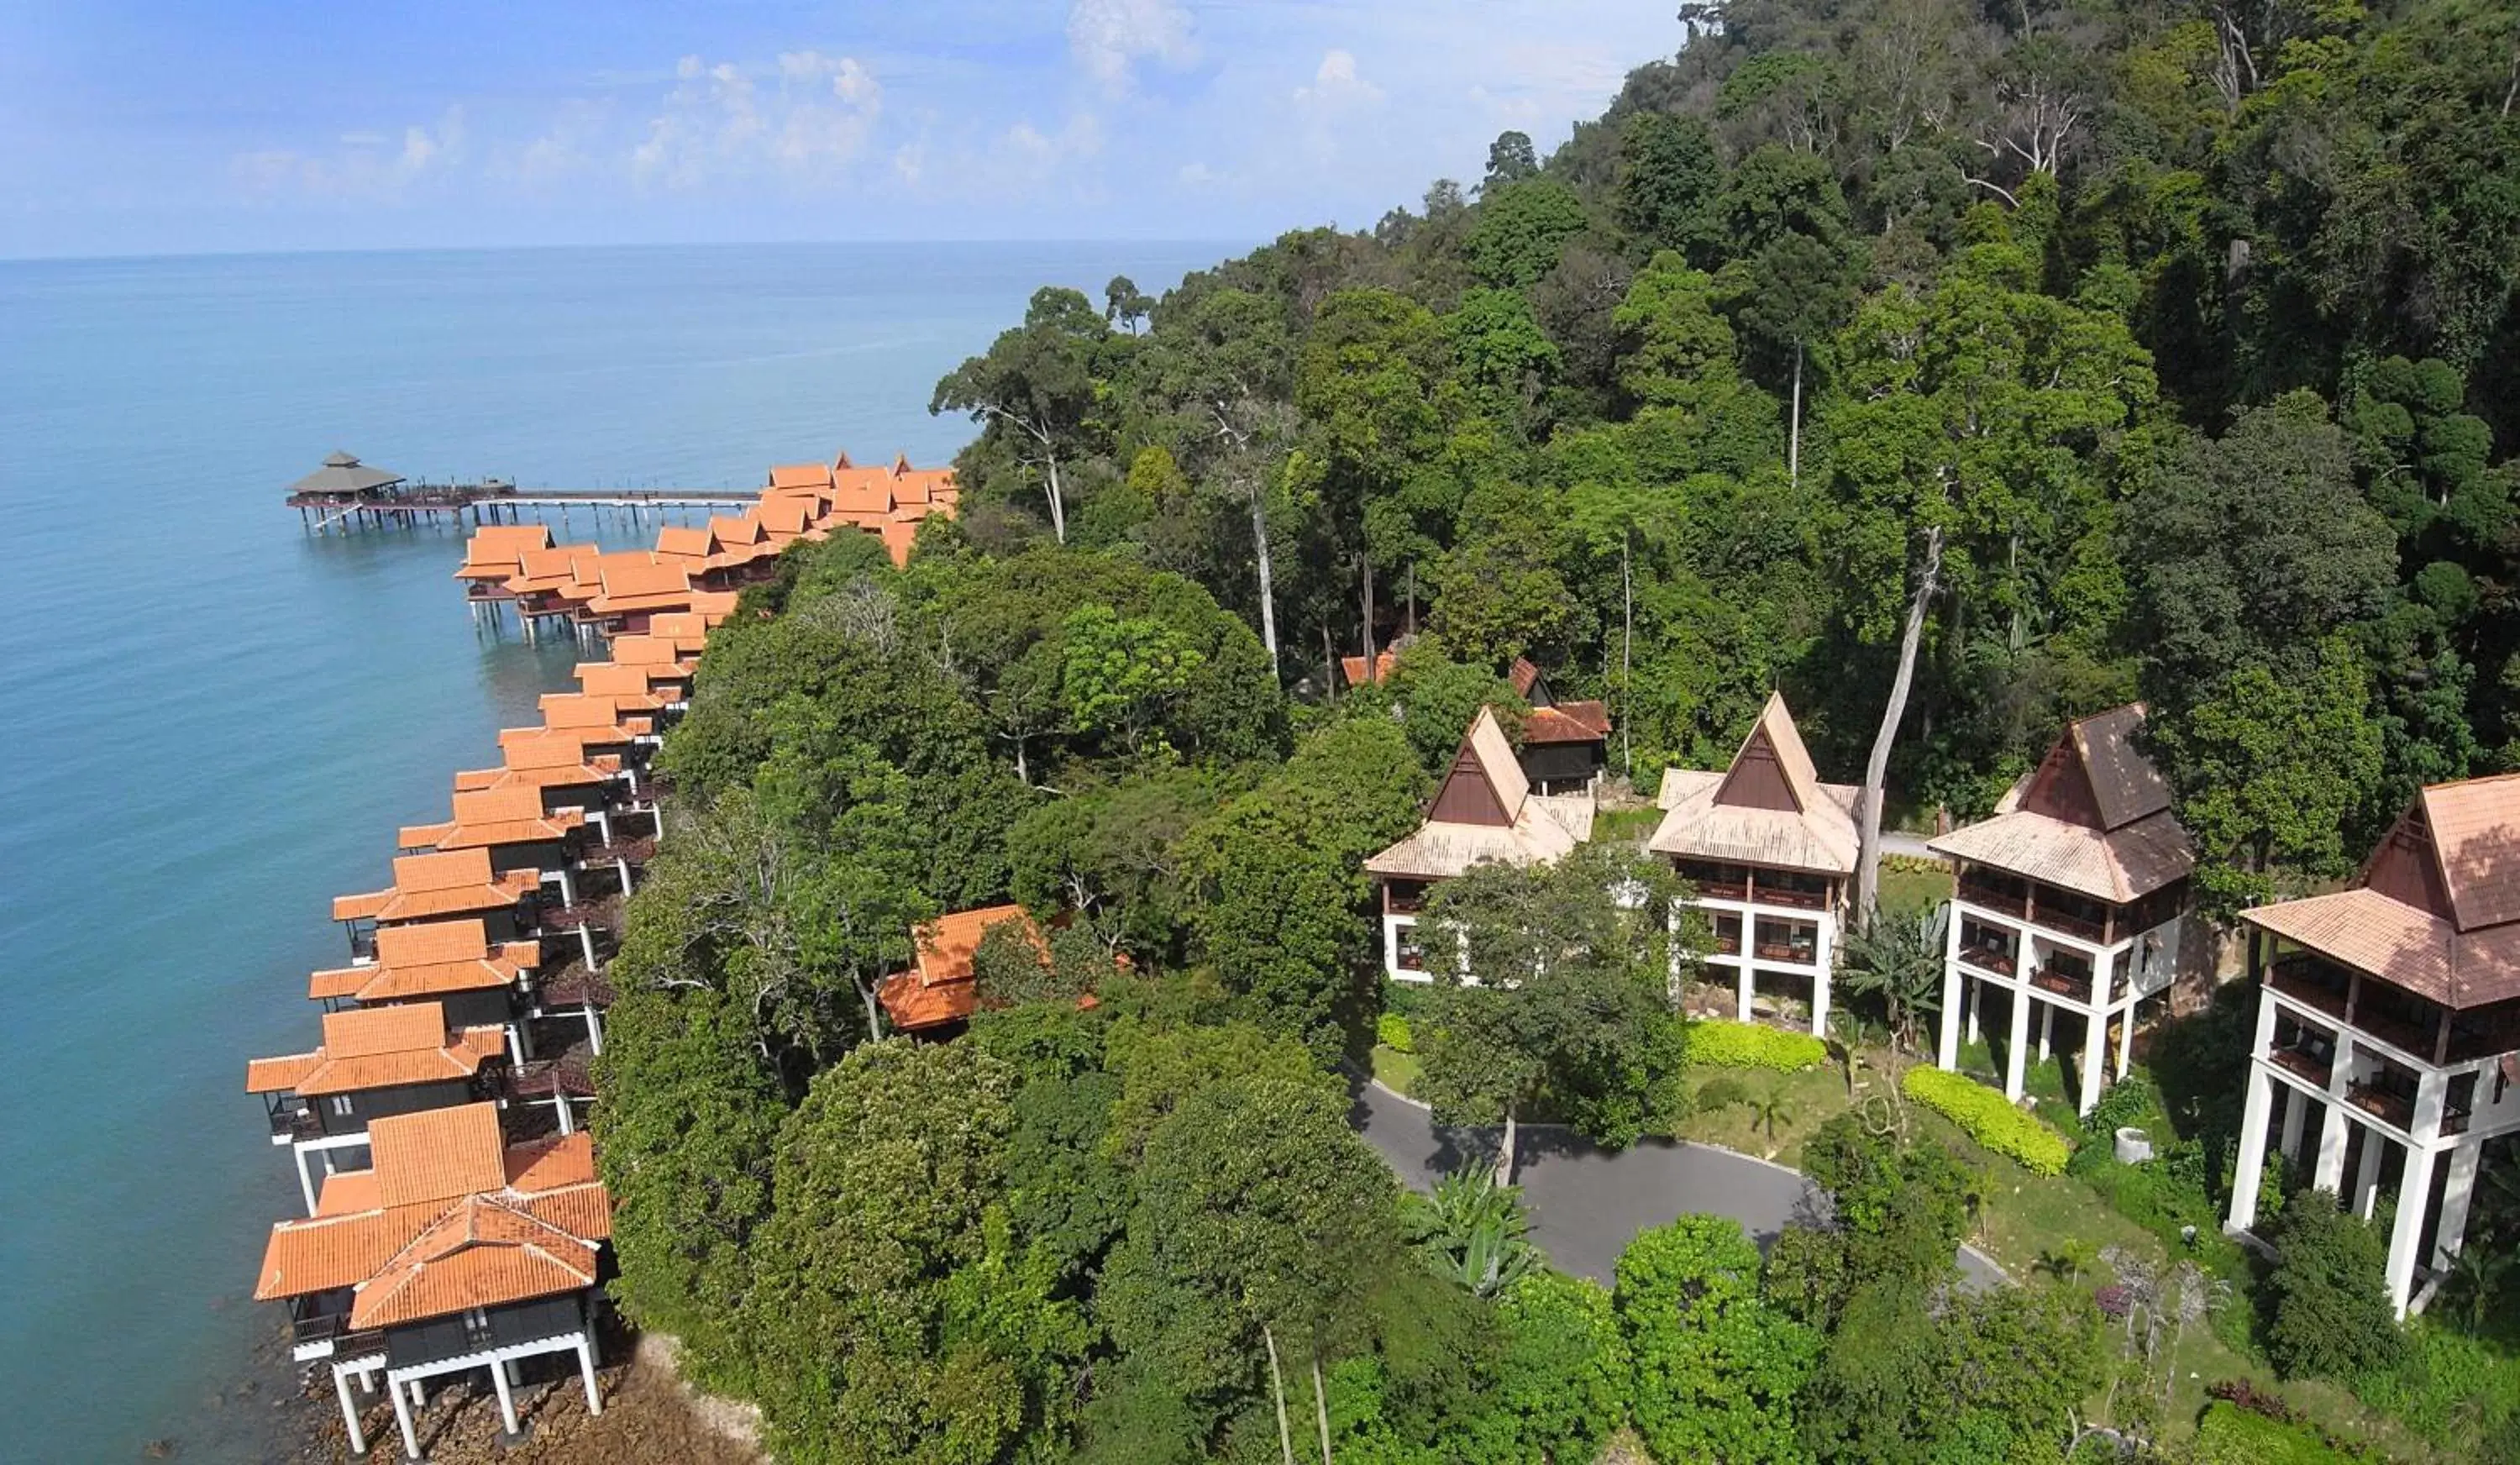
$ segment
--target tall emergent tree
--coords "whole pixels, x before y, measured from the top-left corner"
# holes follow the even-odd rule
[[[1040,473],[1053,537],[1063,543],[1066,536],[1066,471],[1101,445],[1101,391],[1110,371],[1111,323],[1077,290],[1045,286],[1033,295],[1022,326],[1000,334],[986,355],[968,359],[936,385],[929,412],[963,411],[982,424],[984,440],[1021,468]]]

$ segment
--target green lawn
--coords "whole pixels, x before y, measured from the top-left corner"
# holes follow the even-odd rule
[[[1405,1095],[1411,1094],[1422,1072],[1422,1064],[1414,1054],[1404,1053],[1385,1045],[1377,1044],[1371,1051],[1372,1076],[1385,1087]]]
[[[1649,806],[1639,808],[1601,810],[1595,815],[1593,838],[1596,843],[1627,842],[1641,845],[1658,825],[1662,817],[1662,810]]]
[[[1948,868],[1921,869],[1885,867],[1881,872],[1878,899],[1879,909],[1888,913],[1911,912],[1941,904],[1952,896],[1956,880]]]

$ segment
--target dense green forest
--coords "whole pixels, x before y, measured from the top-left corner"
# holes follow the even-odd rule
[[[1647,790],[1665,763],[1719,764],[1780,687],[1828,777],[1854,779],[1884,728],[1894,817],[1982,814],[2072,717],[2138,697],[2220,910],[2339,876],[2418,783],[2520,765],[2520,608],[2510,598],[2520,349],[2520,13],[2474,1],[2049,6],[1691,4],[1682,45],[1549,156],[1508,132],[1469,187],[1444,180],[1366,232],[1300,230],[1152,298],[1115,279],[1101,301],[1058,288],[936,387],[931,410],[971,416],[960,522],[930,522],[906,568],[862,535],[795,548],[712,641],[690,711],[661,753],[674,827],[630,911],[596,1125],[614,1198],[624,1311],[677,1338],[700,1382],[758,1401],[785,1461],[1589,1461],[1609,1442],[1663,1461],[2058,1461],[2097,1412],[2213,1460],[2250,1458],[2282,1409],[2217,1404],[2204,1429],[2131,1405],[2168,1355],[2080,1284],[2086,1257],[1984,1297],[1956,1289],[1951,1257],[1998,1188],[1929,1129],[1836,1120],[1801,1143],[1827,1206],[1762,1255],[1737,1229],[1690,1216],[1639,1237],[1607,1289],[1541,1265],[1512,1196],[1473,1164],[1430,1198],[1408,1196],[1350,1127],[1343,1077],[1387,1021],[1362,859],[1408,831],[1476,708],[1524,711],[1501,672],[1519,654],[1613,709],[1612,768]],[[1548,953],[1562,982],[1432,992],[1411,1015],[1438,1112],[1479,1120],[1545,1111],[1612,1145],[1671,1132],[1691,1106],[1689,1033],[1666,1005],[1668,880],[1607,844],[1555,871],[1480,871],[1441,897],[1476,945]],[[2318,1346],[2372,1319],[2370,1235],[2354,1221],[2296,1247],[2322,1271],[2264,1279],[2231,1248],[2182,1293],[2249,1366],[2342,1380],[2428,1442],[2519,1459],[2520,1375],[2407,1371],[2384,1304],[2366,1355]],[[2205,1126],[2155,1177],[2115,1175],[2085,1145],[2072,1179],[2156,1232],[2214,1220],[2240,1046],[2228,1011],[2169,1046],[2195,1061],[2147,1101]],[[983,953],[981,1013],[950,1043],[889,1038],[875,984],[906,963],[915,922],[1006,899],[1063,918],[1043,959],[1010,942]],[[1407,640],[1389,680],[1351,689],[1333,666]]]

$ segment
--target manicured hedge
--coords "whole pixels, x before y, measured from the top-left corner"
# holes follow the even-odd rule
[[[1954,1072],[1919,1066],[1909,1071],[1901,1083],[1909,1097],[1948,1117],[1986,1149],[2008,1156],[2039,1175],[2061,1175],[2071,1152],[2068,1140],[2038,1119],[2019,1110],[2000,1092]]]
[[[1688,1030],[1687,1056],[1692,1064],[1719,1067],[1744,1067],[1795,1073],[1826,1061],[1828,1051],[1822,1040],[1808,1034],[1788,1032],[1758,1024],[1709,1018],[1692,1023]]]
[[[2330,1446],[2315,1432],[2240,1409],[2232,1403],[2218,1401],[2208,1407],[2201,1421],[2194,1446],[2197,1465],[2351,1465],[2364,1457],[2349,1454]]]
[[[1381,1045],[1402,1053],[1414,1053],[1414,1040],[1409,1020],[1400,1013],[1387,1011],[1378,1016],[1376,1026],[1376,1039]]]

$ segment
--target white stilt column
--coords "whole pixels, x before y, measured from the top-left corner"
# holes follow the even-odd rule
[[[501,1358],[489,1366],[506,1435],[512,1439],[519,1432],[507,1361]]]
[[[1943,982],[1937,1051],[1937,1065],[1944,1070],[1956,1070],[1964,994],[1964,979],[1958,964],[1960,918],[1956,906],[1946,906],[1945,978]]]
[[[2348,1144],[2348,1121],[2343,1107],[2332,1099],[2325,1107],[2313,1181],[2315,1187],[2335,1195],[2341,1195],[2344,1158]]]
[[[2137,1006],[2140,999],[2130,996],[2119,1018],[2113,1078],[2120,1081],[2126,1078],[2131,1069],[2132,1057],[2132,1035],[2135,1024]]]
[[[2105,1008],[2094,1010],[2089,1017],[2082,1059],[2078,1113],[2088,1115],[2097,1103],[2102,1088],[2102,1064],[2106,1061],[2108,1030]]]
[[[2481,1142],[2461,1143],[2449,1152],[2441,1211],[2436,1229],[2435,1265],[2446,1266],[2463,1248],[2463,1234],[2481,1158]]]
[[[2038,1043],[2038,1061],[2043,1065],[2051,1057],[2052,1035],[2056,1006],[2053,1002],[2041,1002]]]
[[[312,1176],[307,1165],[307,1150],[302,1146],[292,1145],[294,1158],[307,1214],[311,1218],[316,1215],[318,1208],[317,1193]]]
[[[2250,1062],[2244,1109],[2234,1171],[2228,1223],[2232,1229],[2245,1230],[2254,1226],[2269,1127],[2272,1080],[2262,1064]]]
[[[2031,999],[2025,982],[2010,991],[2011,1007],[2006,1059],[2004,1095],[2016,1103],[2023,1095]]]
[[[348,1373],[336,1369],[335,1374],[336,1389],[352,1455],[365,1454],[367,1447],[359,1413],[351,1395]]]
[[[2401,1319],[2405,1316],[2411,1292],[2436,1157],[2431,1149],[2418,1145],[2408,1148],[2387,1259],[2386,1277],[2391,1300]],[[2378,1139],[2376,1133],[2366,1138],[2366,1142]]]
[[[1754,920],[1745,916],[1742,959],[1737,969],[1736,999],[1736,1017],[1743,1022],[1751,1021],[1753,1016],[1754,976],[1750,950],[1756,934]]]
[[[1831,1001],[1830,984],[1833,961],[1835,919],[1833,915],[1824,911],[1816,923],[1817,933],[1815,949],[1817,973],[1813,979],[1812,1022],[1811,1031],[1815,1036],[1825,1037]]]
[[[395,1412],[407,1459],[416,1461],[423,1458],[417,1437],[413,1414],[413,1406],[406,1391],[401,1386],[388,1381],[388,1393],[392,1396]]]
[[[1966,1023],[1965,1034],[1966,1042],[1972,1044],[1983,1043],[1982,1009],[1986,986],[1983,978],[1972,978],[1969,983],[1970,995],[1966,1007]]]
[[[577,1348],[582,1380],[590,1414],[599,1415],[603,1412],[597,1378],[591,1327],[589,1332],[581,1335]]]
[[[2365,1126],[2351,1204],[2352,1213],[2367,1221],[2373,1216],[2378,1181],[2386,1146],[2389,1142],[2376,1128]]]
[[[2297,1168],[2301,1159],[2307,1115],[2312,1101],[2300,1089],[2287,1087],[2285,1093],[2285,1106],[2282,1124],[2281,1152],[2288,1166]]]

